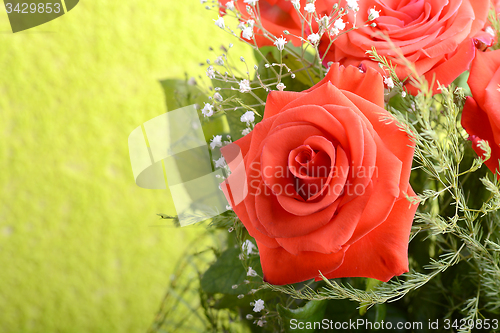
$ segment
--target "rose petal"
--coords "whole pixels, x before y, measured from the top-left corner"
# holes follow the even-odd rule
[[[384,92],[381,75],[377,71],[370,69],[365,73],[361,73],[357,67],[351,66],[346,67],[342,66],[335,62],[330,68],[326,76],[317,84],[308,90],[307,92],[312,91],[329,82],[339,89],[342,90],[348,91],[357,95],[382,107],[384,107]]]
[[[462,114],[461,123],[466,130],[473,142],[472,147],[479,156],[484,156],[484,151],[478,146],[479,140],[486,140],[491,148],[491,157],[485,163],[489,169],[493,171],[499,168],[500,150],[496,143],[488,115],[479,107],[474,99],[470,97],[467,97]]]
[[[376,172],[371,179],[374,183],[374,187],[373,191],[376,195],[371,196],[360,218],[356,228],[351,238],[346,244],[352,244],[370,232],[384,221],[393,208],[394,203],[400,194],[400,180],[402,168],[402,162],[394,156],[376,135],[375,139],[377,146],[377,151]],[[358,189],[354,188],[355,192]]]
[[[306,139],[311,136],[324,135],[319,129],[309,124],[297,123],[300,125],[286,127],[280,130],[274,132],[264,140],[261,156],[261,176],[267,186],[275,192],[283,192],[286,187],[292,184],[295,190],[295,180],[288,167],[288,156],[290,151],[303,144]],[[294,197],[299,199],[298,193]]]
[[[365,190],[364,194],[357,196],[352,200],[338,209],[334,218],[328,223],[314,231],[308,234],[303,234],[293,238],[276,238],[277,242],[290,253],[296,254],[302,251],[313,251],[323,253],[331,253],[340,251],[345,243],[350,239],[367,204],[370,198],[373,194],[373,186],[370,184]]]
[[[484,105],[486,102],[486,91],[492,77],[492,73],[496,73],[500,67],[500,50],[489,52],[477,52],[474,60],[471,66],[470,75],[467,82],[475,99],[479,105]]]
[[[413,217],[418,205],[411,205],[409,201],[402,195],[396,202],[392,211],[387,220],[355,243],[345,250],[345,256],[342,265],[332,272],[325,275],[328,279],[347,277],[365,277],[377,279],[386,282],[394,276],[408,272],[408,250],[409,235]],[[413,191],[410,186],[408,189],[408,195],[415,196]]]
[[[268,95],[266,101],[266,106],[263,119],[266,119],[276,115],[287,105],[292,101],[304,95],[304,93],[298,92],[293,92],[285,91],[281,92],[271,91]]]
[[[434,81],[446,86],[450,84],[462,73],[468,69],[471,62],[474,57],[476,48],[475,47],[472,39],[468,39],[459,46],[455,54],[430,71],[428,71],[425,75],[426,80],[430,83]],[[408,86],[408,91],[412,94],[418,93],[418,90],[412,85]],[[439,93],[438,86],[436,82],[433,87],[433,93]]]
[[[385,145],[403,164],[401,172],[401,178],[400,182],[401,186],[408,183],[410,175],[414,152],[413,143],[406,133],[401,129],[398,126],[395,121],[388,122],[383,120],[386,117],[392,120],[392,117],[389,112],[382,108],[378,109],[373,113],[375,106],[369,102],[349,92],[343,92],[357,107],[364,115],[373,128]],[[400,190],[404,190],[403,186]]]
[[[323,254],[312,252],[303,252],[297,255],[291,254],[281,248],[269,248],[257,241],[263,273],[263,279],[267,282],[276,285],[281,285],[293,283],[318,277],[320,271],[325,274],[334,270],[341,265],[343,259],[344,253],[340,251],[332,254]]]
[[[274,248],[279,246],[275,239],[271,238],[257,230],[253,225],[249,216],[247,212],[247,208],[246,207],[245,202],[241,202],[241,203],[233,207],[234,211],[245,226],[250,235],[265,246],[269,248]],[[230,198],[230,188],[226,186],[226,184],[222,182],[221,188],[226,196],[226,198]]]
[[[277,199],[283,209],[294,215],[303,216],[308,216],[321,210],[326,208],[334,203],[343,193],[346,180],[349,173],[349,169],[348,160],[346,155],[342,148],[337,149],[337,158],[336,156],[337,163],[333,170],[333,174],[325,190],[327,192],[320,198],[311,203],[311,201],[301,202],[288,195],[278,195]]]
[[[259,224],[263,226],[267,235],[274,238],[281,237],[295,237],[309,233],[316,230],[330,221],[336,210],[337,205],[331,204],[324,208],[307,215],[303,216],[288,213],[280,204],[276,196],[290,196],[286,191],[291,191],[291,188],[283,188],[284,193],[279,193],[275,195],[263,182],[259,184],[257,195],[249,196],[245,202],[248,203],[247,207],[254,202],[255,208],[249,208],[251,212],[255,211],[255,219],[257,219]],[[249,212],[250,217],[253,214]]]

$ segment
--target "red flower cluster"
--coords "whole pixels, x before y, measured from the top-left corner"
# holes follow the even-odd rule
[[[398,77],[402,80],[414,74],[398,56],[403,55],[413,66],[418,76],[424,76],[430,82],[435,80],[444,85],[448,85],[463,72],[467,70],[475,54],[476,46],[483,49],[493,43],[493,37],[484,31],[490,4],[490,0],[414,0],[396,1],[360,0],[356,2],[357,10],[349,9],[348,5],[354,1],[318,0],[315,4],[315,10],[320,18],[331,13],[334,5],[339,4],[341,8],[347,9],[347,14],[342,18],[347,24],[344,30],[350,29],[358,21],[357,28],[345,34],[340,34],[330,47],[330,40],[336,36],[328,31],[324,33],[318,47],[325,64],[329,62],[338,62],[344,66],[351,65],[364,69],[371,67],[384,74],[375,62],[365,53],[375,47],[379,55],[387,57],[397,66],[396,70]],[[293,35],[316,33],[319,27],[313,18],[312,31],[307,24],[302,25],[301,19],[290,0],[259,0],[257,4],[261,19],[261,24],[265,31],[256,28],[255,35],[258,46],[271,45],[273,42],[269,34],[280,37],[286,29]],[[235,3],[243,15],[242,21],[254,18],[246,9],[247,4],[240,0]],[[371,9],[378,11],[378,17],[366,24]],[[305,0],[300,0],[301,11],[304,12]],[[409,85],[409,90],[414,94],[417,90]],[[220,7],[224,8],[228,0],[223,0]],[[294,44],[300,44],[299,40],[292,37]],[[335,22],[329,22],[331,29]],[[438,92],[436,83],[434,92]]]

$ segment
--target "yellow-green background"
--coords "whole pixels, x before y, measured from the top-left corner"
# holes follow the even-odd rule
[[[166,111],[159,79],[176,77],[182,78],[186,69],[192,74],[205,71],[197,65],[206,58],[215,58],[215,54],[208,51],[210,44],[216,48],[222,43],[237,42],[213,25],[216,12],[209,12],[196,0],[157,0],[151,1],[83,0],[71,11],[59,19],[25,32],[12,34],[4,7],[0,8],[0,332],[144,332],[152,320],[169,282],[173,267],[188,242],[204,229],[196,226],[177,229],[158,219],[156,213],[173,213],[172,204],[166,191],[141,189],[135,185],[130,167],[127,143],[128,133],[144,122]]]

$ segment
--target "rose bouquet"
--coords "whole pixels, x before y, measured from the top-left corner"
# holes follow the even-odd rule
[[[169,111],[166,117],[174,124],[193,104],[190,130],[178,128],[185,143],[193,128],[205,143],[182,146],[171,142],[164,166],[178,216],[159,215],[183,225],[203,220],[209,223],[204,241],[207,249],[185,254],[150,331],[259,331],[272,332],[337,330],[454,331],[500,331],[500,65],[498,5],[495,1],[479,0],[380,0],[222,0],[212,4],[201,1],[215,15],[214,24],[253,48],[255,61],[232,56],[232,44],[223,47],[215,59],[207,59],[206,78],[163,81]],[[212,162],[205,174],[199,166],[207,155]],[[209,184],[216,179],[217,194],[205,194]]]

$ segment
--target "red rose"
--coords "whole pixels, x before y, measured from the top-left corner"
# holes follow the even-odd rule
[[[408,271],[407,250],[410,230],[416,206],[411,206],[404,194],[414,195],[409,183],[413,152],[411,140],[394,122],[383,122],[380,118],[389,114],[384,110],[382,77],[375,71],[370,69],[364,74],[352,66],[344,68],[335,63],[323,80],[306,92],[271,92],[268,96],[263,120],[257,124],[251,133],[221,150],[233,173],[228,177],[223,188],[236,213],[258,245],[265,281],[274,284],[288,284],[319,277],[319,270],[328,278],[361,276],[375,278],[384,281]],[[236,155],[243,156],[243,161],[238,165]]]
[[[253,31],[258,47],[273,45],[274,41],[270,34],[278,38],[284,35],[284,30],[286,30],[294,37],[286,37],[296,46],[300,46],[303,42],[296,36],[300,36],[310,34],[310,27],[304,23],[304,32],[302,32],[302,25],[301,18],[290,0],[259,0],[254,4],[260,14],[260,22],[255,23]],[[255,16],[248,13],[246,7],[249,5],[243,1],[219,0],[219,11],[220,15],[225,15],[227,10],[227,5],[229,1],[238,9],[242,16],[240,21],[247,22],[250,20],[256,21]],[[337,0],[325,0],[314,2],[317,16],[329,15],[332,11],[333,5],[337,4]],[[300,7],[299,11],[306,16],[310,15],[305,12],[304,8],[307,3],[306,0],[300,0]],[[318,32],[318,25],[315,18],[311,16],[311,23],[314,32]],[[259,28],[260,23],[265,31]],[[264,35],[268,32],[268,38]]]
[[[461,122],[473,143],[473,148],[479,156],[483,156],[484,152],[478,145],[480,140],[487,140],[491,149],[491,158],[485,162],[488,168],[494,172],[499,167],[500,151],[500,76],[500,50],[490,52],[478,52],[472,63],[468,83],[472,92],[473,97],[468,97],[463,110]]]
[[[372,67],[380,71],[376,62],[371,61],[365,51],[375,47],[379,55],[388,57],[397,66],[396,71],[400,79],[405,79],[410,73],[407,67],[398,59],[393,57],[397,56],[389,43],[376,34],[381,33],[385,34],[406,58],[414,65],[419,76],[424,75],[428,81],[432,82],[433,77],[443,85],[448,85],[463,72],[468,69],[475,52],[473,37],[484,27],[490,3],[489,0],[451,0],[447,1],[435,0],[390,1],[360,0],[356,20],[359,24],[367,20],[369,10],[374,8],[378,11],[380,16],[373,21],[377,27],[363,27],[338,37],[325,59],[346,65],[365,66]],[[352,24],[355,14],[352,10],[344,19]],[[320,47],[321,52],[325,52],[329,40],[324,38]],[[417,91],[412,87],[408,87],[413,92]]]
[[[290,1],[280,0],[258,0],[255,6],[259,8],[260,18],[260,22],[267,32],[277,37],[284,35],[283,31],[288,30],[291,34],[301,36],[301,26],[300,19],[293,5]],[[273,45],[273,40],[265,36],[263,30],[258,28],[259,23],[256,23],[253,30],[254,35],[258,46],[260,47],[268,45]],[[251,16],[245,8],[249,5],[242,0],[233,1],[234,5],[242,14],[241,22],[246,22],[251,19],[255,21],[255,17]],[[227,10],[227,4],[231,0],[220,0],[220,12],[223,16]],[[298,47],[301,43],[297,38],[293,38],[292,41]]]

